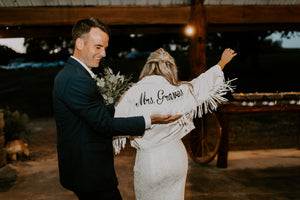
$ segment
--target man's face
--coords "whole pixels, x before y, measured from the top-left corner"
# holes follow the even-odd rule
[[[98,28],[92,28],[88,34],[84,35],[81,39],[82,39],[84,43],[81,50],[81,59],[90,69],[94,67],[98,67],[101,59],[106,56],[106,48],[108,47],[109,37],[105,32]]]

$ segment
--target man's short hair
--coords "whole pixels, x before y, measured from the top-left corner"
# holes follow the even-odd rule
[[[73,45],[75,46],[76,39],[81,37],[84,34],[89,33],[91,28],[98,28],[102,30],[104,32],[108,34],[109,37],[111,33],[111,32],[108,26],[97,18],[92,17],[88,19],[83,19],[76,22],[77,23],[73,26],[72,33],[72,37]]]

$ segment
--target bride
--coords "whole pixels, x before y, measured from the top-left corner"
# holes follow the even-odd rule
[[[115,112],[115,117],[125,117],[142,115],[146,113],[150,115],[157,114],[184,114],[179,120],[169,124],[158,124],[152,125],[151,129],[146,130],[143,137],[139,137],[131,138],[131,146],[137,149],[134,171],[134,185],[135,195],[137,200],[184,200],[185,185],[188,166],[188,159],[185,147],[181,140],[184,136],[194,129],[193,118],[197,116],[200,117],[205,113],[216,110],[217,104],[227,100],[221,96],[232,90],[229,83],[224,81],[224,76],[222,71],[225,66],[236,54],[231,48],[224,51],[218,64],[214,66],[196,78],[189,82],[182,82],[178,81],[177,68],[174,59],[164,50],[161,48],[150,54],[144,67],[140,75],[139,81],[131,88],[127,91],[117,106]],[[116,153],[119,153],[121,149],[125,145],[126,137],[119,137],[114,139],[113,144]]]

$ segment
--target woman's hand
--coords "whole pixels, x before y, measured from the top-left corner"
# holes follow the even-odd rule
[[[229,48],[228,48],[224,50],[221,57],[220,61],[218,63],[219,67],[220,66],[222,70],[224,69],[225,65],[229,63],[233,57],[237,55],[237,53],[235,53],[235,51]]]

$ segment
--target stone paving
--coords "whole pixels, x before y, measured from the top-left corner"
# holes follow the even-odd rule
[[[224,169],[217,168],[215,160],[206,165],[199,165],[190,159],[186,188],[186,200],[233,200],[237,199],[248,200],[281,200],[300,199],[300,150],[292,149],[275,149],[271,150],[237,151],[229,151],[229,157],[228,168]],[[52,158],[35,161],[33,160],[13,162],[0,169],[0,200],[76,200],[77,198],[70,191],[66,190],[59,184],[58,175],[57,160],[55,156]],[[115,157],[115,166],[119,181],[120,190],[124,200],[134,200],[133,183],[133,169],[135,152],[131,149],[127,149],[124,153]]]

